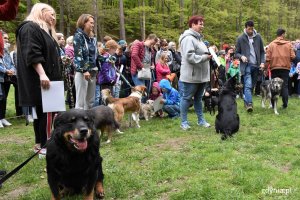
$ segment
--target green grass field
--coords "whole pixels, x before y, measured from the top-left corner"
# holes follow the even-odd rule
[[[106,199],[172,199],[176,200],[191,199],[291,199],[300,200],[300,158],[299,105],[300,99],[294,97],[290,98],[288,110],[279,109],[280,116],[276,116],[271,109],[260,109],[260,97],[254,97],[254,112],[250,114],[245,111],[242,100],[238,99],[238,112],[241,119],[240,130],[234,137],[222,142],[220,136],[215,133],[214,126],[208,129],[197,126],[195,113],[192,109],[188,115],[193,129],[184,132],[179,128],[180,120],[162,119],[153,119],[147,122],[141,120],[141,129],[133,128],[126,129],[123,135],[114,135],[112,143],[107,145],[102,142],[100,152],[104,160],[103,165],[105,177],[104,183],[105,185]],[[47,175],[45,171],[45,159],[40,159],[36,157],[5,183],[0,191],[0,200],[15,199],[37,200],[50,199],[50,192],[47,182]],[[0,130],[0,168],[10,171],[33,154],[34,136],[32,125],[25,126],[25,119],[11,119],[13,126]],[[14,117],[13,99],[11,91],[9,99],[7,118]],[[206,113],[206,120],[213,125],[215,117]],[[71,197],[66,199],[83,199]],[[283,104],[280,99],[279,105]]]

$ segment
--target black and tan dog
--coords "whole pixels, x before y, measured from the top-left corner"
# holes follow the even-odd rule
[[[47,152],[46,157],[48,181],[52,194],[52,199],[60,199],[64,196],[67,196],[75,194],[83,194],[85,199],[93,199],[95,194],[97,198],[104,198],[103,180],[104,176],[102,170],[102,159],[99,153],[100,142],[99,141],[99,136],[94,127],[93,116],[88,111],[76,109],[72,109],[58,114],[54,122],[54,129],[52,133],[52,136],[47,145]]]
[[[112,135],[120,126],[118,122],[117,123],[114,117],[114,113],[113,111],[110,107],[102,105],[101,105],[95,107],[90,110],[94,118],[94,122],[95,126],[96,129],[101,131],[101,133],[100,135],[104,133],[107,133],[108,137],[108,139],[106,142],[106,143],[110,143],[112,139]]]
[[[234,76],[233,78],[229,78],[222,87],[219,94],[218,109],[218,113],[216,117],[215,124],[215,128],[217,133],[221,133],[222,135],[221,139],[224,140],[228,138],[226,137],[230,137],[239,130],[239,126],[240,122],[239,116],[237,112],[236,93],[236,80]]]
[[[280,78],[277,77],[270,80],[266,80],[261,83],[261,94],[262,98],[261,103],[262,108],[265,108],[265,104],[268,99],[269,101],[269,107],[272,108],[272,107],[274,108],[274,112],[277,116],[279,114],[277,110],[277,105],[279,97],[281,93],[283,82],[284,81]],[[273,101],[273,107],[271,101]]]

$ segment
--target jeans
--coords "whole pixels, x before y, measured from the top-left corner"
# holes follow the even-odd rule
[[[100,85],[96,83],[95,94],[95,100],[93,106],[93,107],[101,105],[102,100],[101,97],[101,89]]]
[[[245,95],[244,101],[246,105],[251,104],[252,104],[252,89],[255,85],[256,84],[258,75],[259,69],[257,66],[249,64],[248,63],[245,69],[245,73],[243,77],[244,83],[244,97]]]
[[[282,105],[285,109],[288,105],[288,84],[289,74],[289,70],[281,69],[275,69],[271,71],[271,75],[273,79],[274,78],[278,77],[282,79],[283,79],[282,91],[281,92],[283,105]],[[271,101],[272,103],[273,106],[273,101]]]
[[[175,117],[180,115],[180,106],[178,105],[164,105],[162,109],[167,113],[168,113],[169,117]]]
[[[145,80],[139,79],[138,80],[138,75],[136,74],[134,75],[132,75],[132,79],[134,83],[135,86],[142,85],[146,86],[145,85]]]
[[[190,106],[191,105],[192,97],[194,97],[194,106],[196,114],[198,119],[198,123],[203,123],[205,120],[203,115],[202,106],[202,98],[206,87],[206,83],[191,83],[181,82],[182,88],[182,97],[180,101],[180,107],[181,123],[184,124],[188,124],[187,114]]]

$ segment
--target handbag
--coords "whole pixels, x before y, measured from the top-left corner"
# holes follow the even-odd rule
[[[151,72],[150,65],[148,66],[149,65],[144,65],[144,67],[140,70],[138,72],[138,79],[147,80],[151,80]]]

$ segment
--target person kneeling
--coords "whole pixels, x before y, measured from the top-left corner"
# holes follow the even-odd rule
[[[178,91],[172,87],[169,80],[164,79],[160,81],[159,85],[161,89],[163,94],[163,98],[161,99],[160,103],[163,104],[163,111],[165,111],[171,119],[172,118],[178,118],[180,115],[180,105],[179,107],[180,101],[180,96]]]

